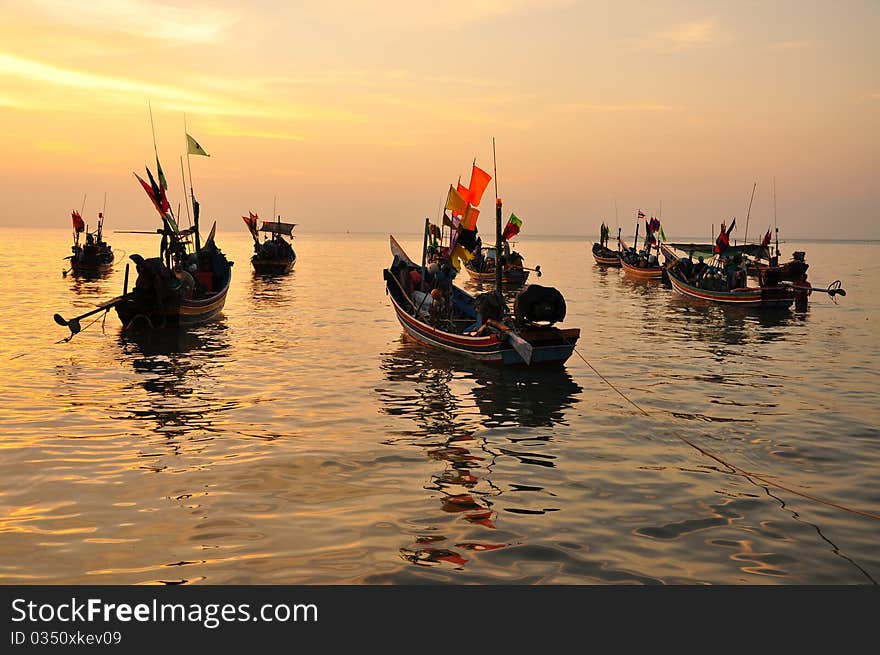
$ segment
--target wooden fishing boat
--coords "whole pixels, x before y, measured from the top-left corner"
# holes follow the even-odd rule
[[[162,238],[158,257],[147,259],[136,253],[129,257],[137,266],[137,278],[132,291],[128,290],[130,266],[126,266],[122,295],[68,321],[56,313],[53,318],[59,325],[67,326],[73,335],[81,331],[80,320],[91,315],[114,308],[125,329],[157,329],[197,326],[214,319],[222,313],[231,280],[232,263],[215,243],[216,221],[206,241],[202,245],[199,228],[199,205],[190,186],[193,214],[193,227],[180,230],[177,219],[170,208],[161,174],[158,183],[148,168],[149,183],[134,174],[161,216],[164,228],[146,234],[160,234]],[[188,154],[208,154],[187,134],[189,145]]]
[[[659,260],[656,256],[651,256],[644,251],[638,252],[633,248],[627,247],[625,242],[621,242],[622,246],[619,256],[621,266],[624,272],[630,276],[638,279],[649,280],[662,280],[664,268],[660,265]]]
[[[475,297],[453,285],[447,313],[439,320],[434,320],[435,296],[416,289],[408,289],[406,281],[410,272],[422,270],[406,254],[392,235],[390,239],[393,262],[383,273],[386,284],[386,290],[401,326],[410,337],[427,346],[459,354],[491,364],[503,365],[542,364],[561,365],[570,357],[580,336],[580,330],[576,328],[562,329],[534,321],[524,307],[515,308],[513,317],[485,321],[482,330],[477,329],[479,302],[495,292]],[[530,289],[535,289],[534,295],[547,288],[532,285],[520,294],[519,299]],[[556,290],[552,289],[562,302],[562,316],[564,316],[564,301]]]
[[[645,247],[642,251],[637,250],[640,223],[636,222],[636,227],[634,240],[635,246],[629,248],[625,241],[618,235],[619,252],[620,264],[624,272],[631,277],[643,280],[662,280],[664,273],[664,269],[659,260],[660,249],[658,239],[652,235],[659,229],[659,222],[652,218],[651,222],[657,222],[654,227],[646,219],[646,232]],[[652,253],[653,243],[657,243],[657,255]],[[640,210],[637,215],[640,220],[646,217]]]
[[[783,309],[791,307],[795,298],[795,291],[792,287],[786,286],[747,287],[737,288],[727,291],[711,289],[704,289],[696,286],[685,278],[679,269],[672,267],[669,271],[669,280],[675,292],[686,297],[723,305],[751,308],[766,308]]]
[[[606,267],[622,267],[620,253],[604,246],[597,242],[594,242],[592,248],[592,254],[597,264]]]
[[[482,247],[478,255],[464,266],[471,280],[484,284],[492,284],[495,280],[495,249],[491,247]],[[503,265],[502,272],[502,283],[511,286],[525,284],[529,276],[529,270],[524,267],[524,260],[518,252],[514,251],[502,256]],[[540,278],[540,266],[536,266],[534,270],[538,272]]]
[[[255,231],[251,230],[254,237],[254,249],[255,253],[250,260],[255,272],[260,275],[280,275],[288,273],[294,267],[297,257],[291,243],[285,240],[282,235],[292,238],[292,231],[296,224],[277,221],[264,221],[258,232],[270,233],[271,237],[260,243]],[[251,215],[256,219],[256,215]]]
[[[69,271],[75,276],[88,277],[99,277],[107,273],[112,269],[115,257],[112,247],[103,238],[103,212],[98,213],[98,225],[96,231],[89,231],[85,225],[79,212],[73,211],[71,215],[73,220],[74,230],[74,242],[71,248],[72,254],[64,259],[69,260],[70,267]],[[85,237],[81,245],[80,236],[84,232]]]
[[[698,270],[691,257],[679,257],[671,246],[663,244],[662,249],[666,257],[668,279],[673,290],[682,296],[720,305],[767,309],[785,309],[791,307],[795,299],[796,291],[792,286],[776,284],[766,284],[760,279],[758,286],[749,286],[741,281],[748,278],[743,274],[738,286],[730,289],[727,284],[721,267],[703,263],[701,254]],[[742,257],[735,253],[734,257]]]
[[[146,278],[140,287],[138,281],[132,294],[125,293],[114,307],[124,327],[134,326],[141,320],[150,328],[173,327],[189,327],[204,324],[214,319],[222,312],[231,280],[232,263],[214,243],[214,228],[211,235],[198,252],[188,255],[169,268],[158,258],[152,262],[166,268],[169,275],[167,288],[161,288],[158,280],[165,276],[161,271],[158,276],[146,264],[151,261],[134,254],[130,258],[138,264],[139,282],[142,275]]]

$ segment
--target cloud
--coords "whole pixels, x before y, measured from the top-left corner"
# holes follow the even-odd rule
[[[702,45],[713,42],[717,37],[717,28],[714,20],[705,20],[685,24],[674,28],[663,31],[657,33],[656,37],[658,40],[676,48],[687,48]]]
[[[557,110],[563,113],[588,112],[599,113],[620,113],[643,112],[662,112],[675,111],[681,109],[680,107],[656,103],[620,103],[616,104],[610,103],[568,103],[555,106]]]
[[[405,29],[429,27],[446,29],[502,17],[556,9],[573,5],[575,0],[447,0],[441,3],[419,2],[404,3],[397,0],[338,0],[332,3],[314,3],[311,14],[335,21],[342,17],[349,19],[353,17],[363,29]]]
[[[714,19],[697,20],[657,31],[652,35],[646,37],[630,38],[625,39],[625,43],[638,50],[654,50],[666,52],[676,51],[708,45],[719,41],[721,37],[717,23]]]
[[[816,45],[814,41],[810,40],[790,40],[786,41],[771,43],[766,45],[766,49],[779,50],[798,50],[811,48]]]
[[[0,96],[0,104],[14,108],[59,109],[58,99],[52,90],[61,87],[84,93],[99,93],[101,104],[136,105],[141,106],[150,99],[154,107],[168,110],[224,116],[275,118],[290,120],[324,120],[353,123],[361,121],[361,117],[351,113],[331,108],[302,106],[291,102],[264,102],[259,98],[244,99],[230,92],[226,93],[178,87],[170,85],[72,69],[21,57],[0,51],[0,80],[5,76],[31,83],[33,88],[16,96]],[[65,110],[73,104],[69,98],[65,100]],[[292,134],[287,138],[297,138]]]
[[[82,28],[92,29],[96,28],[146,38],[181,44],[202,44],[219,42],[240,18],[233,12],[202,6],[176,6],[145,0],[91,0],[73,3],[66,0],[31,0],[32,6],[51,17],[52,21],[66,23]]]

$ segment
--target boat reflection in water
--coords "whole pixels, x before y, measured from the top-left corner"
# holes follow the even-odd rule
[[[534,430],[564,423],[566,409],[574,405],[581,388],[564,369],[517,370],[488,367],[427,349],[406,339],[384,357],[381,367],[389,384],[379,391],[386,414],[412,420],[417,427],[395,431],[388,443],[421,448],[427,457],[439,463],[438,469],[423,486],[431,500],[439,501],[440,512],[413,520],[413,542],[398,551],[402,559],[421,566],[450,566],[461,569],[479,552],[501,549],[519,537],[499,521],[499,512],[540,515],[557,510],[553,505],[554,494],[551,489],[506,479],[512,473],[528,480],[530,466],[555,467],[551,436]]]
[[[274,309],[295,304],[296,296],[296,289],[294,285],[295,271],[291,275],[279,276],[253,274],[249,280],[249,292],[247,296],[250,303],[255,310],[263,307],[270,306]]]
[[[665,318],[681,327],[680,333],[683,338],[730,346],[736,346],[753,343],[759,344],[789,338],[797,338],[799,333],[791,328],[802,325],[807,319],[806,314],[795,314],[787,310],[766,310],[758,311],[742,307],[724,307],[709,304],[697,305],[680,296],[671,296]]]
[[[124,418],[155,423],[145,431],[161,437],[164,452],[156,454],[157,459],[167,453],[180,454],[190,449],[193,443],[212,439],[209,434],[217,430],[218,413],[234,407],[235,403],[223,398],[216,385],[216,380],[228,357],[227,327],[224,319],[200,327],[187,330],[175,329],[159,329],[150,331],[121,333],[119,340],[123,358],[129,361],[140,377],[137,383],[146,393],[138,398],[136,393],[128,393],[124,408],[128,415]],[[154,470],[161,470],[166,466],[160,466]]]

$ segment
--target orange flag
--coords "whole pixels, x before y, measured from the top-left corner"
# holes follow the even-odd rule
[[[472,169],[471,179],[469,189],[469,196],[468,201],[476,207],[480,204],[483,195],[492,177],[486,172],[474,165]]]
[[[462,229],[474,231],[475,230],[477,221],[480,211],[474,207],[469,205],[466,209],[460,225]]]

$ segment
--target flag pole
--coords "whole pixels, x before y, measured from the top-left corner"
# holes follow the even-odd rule
[[[182,154],[180,158],[180,163],[182,179],[184,190],[186,187],[186,178],[184,170]],[[190,212],[190,207],[188,201],[186,204],[187,209],[188,223],[190,229],[192,226],[192,220]]]
[[[184,114],[185,135],[187,159],[187,168],[189,173],[190,189],[193,213],[193,218],[195,241],[195,251],[197,255],[200,250],[199,219],[193,188],[193,184],[191,170],[189,146],[189,140],[186,121],[186,115]]]
[[[150,116],[151,126],[151,130],[154,148],[154,153],[158,164],[158,156],[153,118],[151,107],[151,103],[148,99],[148,107]]]
[[[501,255],[502,247],[501,228],[502,202],[498,194],[497,160],[494,136],[492,140],[493,154],[493,167],[496,201],[496,214],[495,219],[496,226],[495,261],[495,284],[496,292],[503,306],[505,305],[502,293],[502,266]]]

